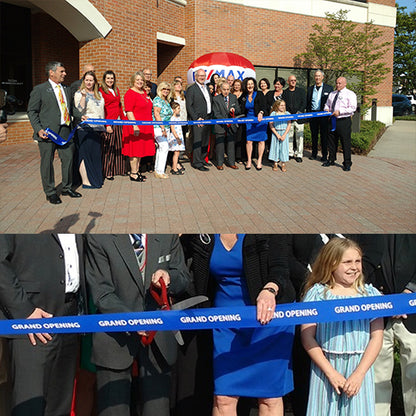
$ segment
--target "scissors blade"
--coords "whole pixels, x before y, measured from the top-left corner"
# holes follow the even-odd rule
[[[209,300],[208,297],[202,295],[198,295],[184,300],[171,305],[171,310],[181,310],[190,308],[204,302]]]

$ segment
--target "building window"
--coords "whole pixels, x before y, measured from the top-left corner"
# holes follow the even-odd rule
[[[29,97],[32,86],[31,33],[31,13],[30,9],[9,4],[4,3],[0,3],[0,84],[0,88],[7,92],[8,100],[6,111],[10,114],[17,112],[26,111]]]

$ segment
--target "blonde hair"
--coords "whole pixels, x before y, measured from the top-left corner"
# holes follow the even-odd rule
[[[145,78],[143,71],[139,70],[140,71],[137,71],[133,74],[131,75],[130,80],[130,88],[134,86],[135,81],[138,75],[139,76],[142,78],[143,82],[143,88],[144,90],[144,85],[146,81]]]
[[[329,289],[333,288],[335,283],[333,273],[338,267],[342,260],[344,253],[349,249],[355,249],[362,258],[362,250],[355,241],[345,238],[332,238],[320,251],[317,258],[312,267],[312,271],[306,281],[303,291],[303,297],[312,286],[318,283],[325,285]],[[362,273],[354,282],[353,286],[357,291],[362,293],[365,292],[364,287],[364,277]]]
[[[271,111],[273,111],[277,113],[279,110],[279,108],[280,104],[284,103],[286,107],[286,102],[284,100],[280,99],[274,102],[272,106]]]
[[[162,89],[167,88],[169,88],[171,93],[172,89],[171,88],[171,84],[164,81],[162,81],[157,87],[157,96],[158,96],[163,99],[165,99],[162,96]]]
[[[221,94],[221,87],[224,82],[229,82],[223,77],[219,77],[215,85],[215,91],[217,94]]]
[[[81,84],[79,90],[80,91],[81,91],[86,88],[85,85],[85,80],[86,76],[92,76],[94,80],[94,86],[93,88],[94,96],[97,100],[101,100],[103,98],[102,97],[99,91],[99,86],[97,78],[94,71],[88,71],[83,75]]]

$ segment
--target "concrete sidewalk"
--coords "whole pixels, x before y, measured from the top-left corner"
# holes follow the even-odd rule
[[[264,166],[262,171],[240,169],[236,171],[227,168],[223,171],[217,171],[214,166],[209,172],[196,171],[186,164],[186,175],[159,180],[150,175],[146,183],[131,182],[128,177],[117,177],[111,182],[106,181],[101,190],[80,190],[84,197],[77,199],[62,197],[63,203],[55,206],[46,201],[40,181],[38,148],[36,144],[0,146],[0,233],[70,232],[81,233],[126,233],[134,231],[160,233],[229,232],[292,233],[338,232],[349,233],[416,233],[416,159],[404,160],[412,152],[403,144],[408,142],[409,131],[403,133],[401,123],[396,122],[376,146],[377,150],[387,142],[394,141],[401,159],[392,157],[389,150],[380,156],[353,156],[352,172],[344,172],[339,163],[336,167],[323,168],[320,162],[308,160],[309,153],[305,152],[304,162],[300,164],[290,160],[287,173],[271,171],[271,166]],[[60,161],[55,159],[55,173],[59,184]],[[338,162],[342,161],[342,155],[338,155]]]

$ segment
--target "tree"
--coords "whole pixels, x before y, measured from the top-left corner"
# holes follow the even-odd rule
[[[402,85],[404,90],[403,92],[412,93],[415,88],[416,90],[416,13],[415,11],[407,13],[405,7],[398,7],[397,14],[395,32],[394,53],[393,76],[395,85]]]
[[[306,52],[296,55],[294,59],[296,66],[321,69],[327,74],[327,82],[334,84],[337,77],[342,76],[349,78],[348,87],[353,90],[362,101],[361,107],[363,112],[367,111],[371,104],[370,98],[376,93],[376,87],[385,77],[389,70],[385,62],[381,60],[390,44],[389,42],[379,42],[384,33],[370,21],[361,26],[347,19],[348,10],[340,10],[335,13],[326,13],[326,24],[313,24],[314,32],[309,34],[309,41],[307,45]]]

